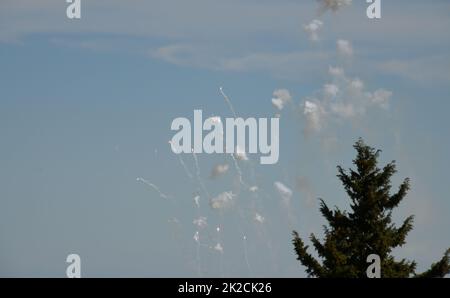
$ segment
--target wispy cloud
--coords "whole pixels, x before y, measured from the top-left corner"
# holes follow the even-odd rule
[[[380,63],[377,67],[378,70],[386,74],[390,74],[405,79],[414,81],[420,83],[428,83],[432,82],[436,83],[446,83],[450,82],[450,61],[448,56],[440,55],[439,56],[425,57],[420,57],[413,59],[395,59]]]
[[[143,2],[136,0],[125,1],[111,0],[106,3],[91,1],[84,3],[82,20],[75,22],[68,20],[65,15],[66,3],[49,0],[34,1],[28,0],[2,0],[0,4],[0,42],[25,41],[34,34],[45,34],[49,39],[82,36],[87,39],[69,45],[98,50],[105,48],[104,42],[99,43],[94,39],[107,35],[142,39],[141,50],[135,52],[151,52],[150,57],[181,66],[205,68],[226,71],[265,71],[277,77],[292,78],[298,75],[298,80],[309,78],[302,74],[311,70],[310,64],[318,63],[319,56],[334,50],[328,43],[321,49],[322,53],[316,55],[317,48],[307,42],[307,38],[319,40],[319,32],[329,39],[347,38],[337,43],[341,53],[349,57],[354,51],[347,39],[358,45],[358,53],[366,53],[378,71],[387,72],[417,80],[425,80],[427,76],[435,80],[448,80],[449,74],[445,71],[447,56],[439,57],[444,64],[432,61],[436,68],[429,67],[429,73],[420,71],[427,61],[386,60],[386,55],[408,46],[410,51],[430,51],[438,45],[449,48],[449,40],[443,40],[442,29],[450,26],[450,17],[445,12],[450,8],[450,4],[440,3],[431,6],[419,1],[413,1],[406,6],[396,3],[386,3],[384,9],[385,13],[382,21],[375,23],[368,21],[360,6],[347,0],[327,0],[298,2],[283,0],[274,2],[262,1],[155,0]],[[324,20],[314,12],[319,7],[327,11],[338,11],[334,18]],[[116,41],[111,40],[106,48],[127,46],[123,37]],[[385,45],[383,60],[372,45]],[[421,11],[421,16],[417,19],[415,11]],[[57,42],[59,46],[69,42]],[[335,36],[343,32],[346,36]]]

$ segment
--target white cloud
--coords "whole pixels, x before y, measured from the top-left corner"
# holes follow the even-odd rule
[[[211,48],[212,45],[172,44],[159,47],[149,52],[150,57],[162,60],[175,65],[182,66],[190,66],[218,71],[241,72],[263,72],[278,78],[307,82],[311,82],[314,79],[318,78],[320,74],[320,68],[328,65],[328,60],[333,56],[329,53],[324,51],[307,51],[281,52],[256,52],[241,56],[229,55],[224,56],[220,49]]]
[[[375,65],[375,68],[382,72],[384,74],[388,74],[416,82],[423,83],[446,83],[450,82],[450,60],[448,55],[438,55],[430,57],[424,56],[412,59],[396,60],[391,60]]]
[[[184,61],[178,56],[180,56],[184,55],[182,54],[190,53],[194,52],[193,48],[189,46],[185,45],[180,45],[176,44],[174,45],[170,45],[158,48],[157,50],[151,53],[154,57],[159,58],[165,61],[175,64],[183,64]]]
[[[263,31],[276,44],[289,43],[298,39],[298,25],[310,20],[315,5],[314,1],[297,2],[293,1],[249,1],[167,0],[131,1],[110,0],[107,5],[108,13],[104,13],[106,3],[94,1],[85,4],[84,9],[88,11],[80,22],[68,22],[65,16],[66,3],[52,0],[1,0],[0,5],[0,42],[26,41],[28,36],[36,34],[43,38],[66,40],[57,44],[77,46],[88,49],[107,50],[116,48],[127,49],[137,53],[148,52],[151,48],[151,57],[177,65],[225,71],[264,71],[277,78],[301,80],[309,79],[308,74],[316,63],[331,63],[324,58],[319,62],[304,47],[285,49],[281,52],[270,47],[262,49],[260,37]],[[443,37],[440,29],[450,27],[450,17],[445,13],[450,7],[447,3],[426,4],[418,1],[411,2],[408,7],[398,4],[390,4],[390,16],[375,26],[366,17],[357,6],[349,6],[351,1],[319,0],[319,4],[324,10],[335,11],[347,6],[340,20],[330,19],[330,25],[337,29],[329,33],[331,39],[336,32],[346,32],[346,38],[370,45],[389,44],[383,49],[386,54],[404,50],[405,46],[413,50],[435,49],[439,46],[448,46],[449,40]],[[433,66],[421,60],[394,60],[379,64],[375,63],[379,58],[375,56],[373,63],[376,70],[414,80],[431,82],[436,80],[448,82],[450,78],[447,53],[438,59],[445,64],[432,62]],[[306,31],[316,32],[326,29],[317,22]],[[374,48],[359,49],[361,53],[374,54]],[[414,18],[412,11],[421,11],[421,18]],[[78,42],[70,42],[74,36],[78,36]],[[114,37],[105,41],[105,35]]]
[[[251,71],[265,72],[279,78],[294,80],[311,81],[311,79],[317,77],[319,73],[319,69],[326,66],[331,55],[327,52],[313,51],[295,51],[297,52],[277,53],[272,53],[268,52],[264,53],[254,53],[239,57],[222,59],[216,69],[228,71],[244,72]]]
[[[1,0],[0,5],[0,20],[5,23],[0,26],[0,40],[5,41],[12,38],[21,39],[31,34],[50,33],[116,34],[121,36],[126,35],[134,37],[150,37],[161,38],[178,41],[210,40],[221,41],[240,40],[245,41],[249,35],[262,29],[273,30],[280,33],[287,28],[295,28],[295,18],[307,16],[307,11],[313,9],[314,3],[299,4],[286,1],[268,2],[241,1],[179,0],[132,0],[124,1],[120,0],[96,1],[88,1],[83,4],[81,22],[69,22],[66,17],[65,12],[67,5],[65,1],[46,0]],[[229,21],[232,15],[234,20]]]
[[[201,45],[179,44],[170,44],[153,50],[149,53],[151,57],[159,59],[175,65],[184,66],[192,66],[201,68],[216,69],[218,65],[215,65],[215,57],[209,54],[213,52],[211,48]]]

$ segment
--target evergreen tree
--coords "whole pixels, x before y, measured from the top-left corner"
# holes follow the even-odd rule
[[[381,262],[381,277],[386,278],[427,277],[443,277],[450,272],[449,256],[450,248],[440,261],[432,265],[431,269],[421,274],[415,274],[416,263],[405,260],[396,261],[391,254],[392,249],[403,245],[408,232],[413,228],[413,216],[408,217],[399,228],[391,220],[392,210],[397,207],[406,195],[410,187],[410,182],[408,178],[404,180],[395,194],[390,194],[391,184],[390,179],[396,172],[395,160],[388,164],[383,169],[377,168],[377,160],[381,151],[373,149],[365,144],[361,138],[354,146],[357,152],[357,156],[353,163],[356,167],[355,171],[350,168],[348,172],[338,165],[338,175],[351,201],[351,212],[341,211],[337,207],[332,211],[321,199],[320,210],[330,226],[324,226],[325,235],[323,244],[318,240],[315,235],[311,234],[310,239],[319,256],[324,261],[321,263],[308,253],[308,249],[296,231],[292,232],[294,236],[293,242],[298,259],[305,267],[309,276],[323,278],[341,277],[356,278],[367,277],[366,271],[369,265],[366,260],[368,256],[374,254],[379,255]]]

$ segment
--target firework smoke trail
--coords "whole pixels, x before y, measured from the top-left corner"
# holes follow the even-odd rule
[[[231,154],[230,154],[233,160],[236,171],[237,171],[240,184],[242,184],[245,188],[246,186],[246,185],[243,181],[243,176],[242,171],[234,155],[234,153],[233,153]]]
[[[177,154],[179,161],[183,168],[187,176],[191,179],[193,179],[193,175],[192,174],[187,167],[185,163],[180,154]]]
[[[293,216],[291,203],[293,195],[293,191],[285,185],[279,181],[275,181],[277,182],[274,182],[274,186],[278,193],[281,199],[281,203],[282,207],[286,210],[287,214],[288,224],[290,229],[293,230],[297,221],[296,217],[294,215]]]
[[[200,201],[200,195],[199,194],[195,194],[193,199],[197,213],[197,219],[194,219],[193,223],[195,226],[196,224],[199,229],[204,228],[202,221],[206,224],[206,218],[201,216]],[[201,260],[202,260],[201,255],[201,249],[200,236],[199,231],[196,231],[194,238],[196,242],[196,257],[197,271],[198,277],[202,277]]]
[[[193,238],[195,240],[196,244],[196,257],[195,262],[197,265],[197,273],[198,277],[202,277],[203,273],[201,259],[202,261],[201,252],[201,246],[206,246],[207,248],[207,245],[202,244],[200,240],[200,230],[205,228],[207,224],[206,222],[206,218],[201,216],[200,215],[200,206],[198,202],[199,198],[198,194],[197,196],[194,197],[194,201],[196,206],[198,216],[197,219],[193,219],[193,224],[196,225],[198,229],[195,234]]]
[[[217,243],[215,247],[213,248],[220,254],[219,261],[219,268],[220,274],[222,278],[224,277],[223,262],[223,248],[221,242],[221,237],[220,235],[221,229],[219,225],[216,229],[217,233]]]
[[[250,218],[244,216],[242,208],[238,204],[238,213],[240,217],[244,222],[248,219],[251,221],[246,225],[252,224],[258,236],[263,242],[267,248],[269,255],[271,264],[274,272],[279,272],[279,268],[277,264],[276,255],[272,244],[272,240],[270,235],[267,231],[267,223],[265,218],[260,215],[260,212],[264,212],[265,208],[264,207],[262,196],[269,200],[273,199],[265,190],[257,186],[253,186],[247,189],[247,190],[253,193],[252,198],[251,206],[249,206],[249,209],[251,216]],[[248,237],[247,238],[248,233],[244,233],[240,226],[239,229],[244,240],[244,256],[246,259],[247,268],[250,274],[253,275],[253,271],[248,257],[248,249],[247,245]]]
[[[197,267],[197,271],[198,277],[202,277],[201,260],[200,247],[200,243],[197,243],[196,248],[196,257]]]
[[[237,209],[237,213],[239,217],[240,224],[238,224],[238,229],[241,235],[244,242],[243,244],[244,252],[244,257],[247,267],[247,269],[250,275],[252,275],[252,273],[248,257],[247,246],[246,242],[247,238],[242,226],[245,224],[246,220],[243,210],[240,204],[239,203],[235,204],[235,205]],[[243,176],[242,171],[238,164],[238,162],[234,155],[235,154],[231,154],[235,167],[236,168],[239,181],[239,186],[237,190],[237,195],[236,195],[239,199],[241,192],[241,184],[247,190],[251,188],[250,186],[243,182]]]
[[[205,193],[208,198],[210,198],[211,197],[204,183],[202,178],[201,177],[200,173],[200,169],[197,156],[195,152],[192,149],[192,153],[194,161],[196,172],[197,179],[200,186]]]
[[[257,222],[256,229],[258,233],[258,234],[264,241],[264,242],[268,249],[272,267],[273,271],[279,273],[279,269],[276,257],[275,251],[273,247],[273,243],[269,233],[267,231],[266,223],[264,219],[264,222]],[[255,221],[257,221],[256,218]]]
[[[198,215],[201,215],[199,214],[200,212],[200,196],[197,194],[196,194],[193,199],[198,211]]]
[[[276,260],[275,253],[270,235],[267,231],[267,225],[266,218],[261,215],[261,213],[264,213],[264,201],[261,196],[271,201],[271,198],[267,192],[256,185],[249,188],[249,190],[252,194],[252,199],[251,203],[250,210],[252,217],[251,219],[253,223],[254,228],[258,237],[263,240],[263,242],[267,248],[273,271],[274,272],[279,272]]]
[[[195,259],[197,275],[198,277],[202,277],[203,273],[201,259],[202,261],[201,252],[201,246],[209,247],[208,246],[200,242],[200,232],[197,230],[193,238],[196,243],[196,255]],[[201,177],[199,164],[197,156],[193,150],[192,151],[194,162],[195,170],[195,174],[198,183],[203,191],[207,197],[210,197],[209,193],[206,188]],[[188,168],[181,155],[178,155],[178,159],[188,178],[190,179],[194,179],[194,175],[192,173]],[[200,202],[200,197],[197,193],[193,199],[196,207],[198,219],[201,217]],[[195,219],[194,222],[195,225]]]
[[[201,276],[201,263],[200,252],[200,248],[201,244],[200,243],[200,238],[199,233],[200,232],[196,231],[193,238],[196,243],[196,255],[197,273],[200,278]]]
[[[221,94],[224,98],[230,109],[234,117],[237,118],[237,114],[236,114],[233,106],[228,96],[224,93],[223,88],[224,87],[220,87],[219,90]]]
[[[244,255],[244,256],[246,263],[248,272],[251,277],[253,274],[250,265],[248,257],[247,242],[247,236],[244,235],[243,238]]]
[[[244,184],[242,171],[238,163],[234,154],[231,154],[231,155],[233,159],[234,165],[238,173],[238,177],[240,182],[245,188],[249,188],[249,187],[245,182]],[[229,97],[227,96],[223,90],[223,87],[220,87],[219,90],[221,94],[225,100],[229,107],[234,117],[237,118],[237,115]],[[247,160],[247,158],[244,150],[242,153],[237,150],[239,148],[236,148],[236,154],[243,154],[244,160]]]
[[[141,182],[145,184],[155,190],[159,194],[161,198],[168,199],[169,199],[169,196],[160,191],[160,190],[157,186],[152,183],[140,177],[136,178],[136,181]]]
[[[233,153],[229,155],[231,155],[235,169],[236,169],[240,185],[241,185],[247,190],[251,188],[251,186],[244,182],[243,176],[243,172],[241,168],[235,155]],[[243,232],[240,224],[239,229],[243,236],[244,242],[244,255],[248,270],[251,275],[251,269],[248,258],[247,247],[247,243],[246,245],[247,238]],[[229,107],[231,111],[235,118],[237,118],[237,115],[229,97],[224,92],[222,87],[220,87],[219,90]],[[239,204],[237,205],[239,217],[245,222],[245,218],[242,209]],[[247,157],[243,151],[242,159],[247,161]],[[240,153],[236,148],[236,153],[238,157],[240,157]],[[273,255],[273,252],[271,247],[269,244],[269,249]],[[250,170],[254,171],[253,166]],[[240,189],[239,192],[240,195]]]
[[[192,154],[194,159],[195,167],[197,177],[201,176],[200,175],[200,170],[197,156],[195,152],[193,151],[195,150],[192,150]]]
[[[239,223],[237,227],[240,234],[243,240],[243,250],[244,260],[247,267],[248,272],[252,277],[253,271],[249,261],[247,242],[249,233],[245,231],[250,223],[256,221],[253,215],[257,214],[255,206],[250,207],[250,212],[252,216],[249,223],[249,217],[245,216],[244,211],[241,204],[235,204],[237,210],[237,214]],[[265,226],[265,222],[264,220],[260,222],[257,222],[255,227],[258,236],[262,238],[263,242],[267,245],[272,265],[275,272],[278,272],[278,267],[276,263],[275,253],[273,248],[271,239],[266,231]],[[260,200],[258,193],[255,193],[260,189],[257,187],[251,187],[246,189],[254,193],[258,200]],[[266,195],[269,199],[271,198],[267,195]],[[249,190],[251,188],[254,190]]]
[[[263,211],[267,209],[264,207],[264,202],[273,200],[273,196],[263,187],[257,187],[250,190],[253,194],[253,202],[255,203],[252,210],[252,214],[254,214],[253,220],[255,228],[259,237],[262,239],[268,250],[273,272],[280,273],[280,269],[279,264],[277,261],[277,255],[275,249],[273,245],[272,236],[268,231],[269,226],[271,225],[270,221],[267,221],[265,215],[264,218],[261,214],[269,215]]]
[[[249,187],[243,180],[243,173],[234,154],[235,154],[235,153],[231,153],[231,158],[232,156],[234,166],[237,172],[240,185],[241,185],[248,189]],[[227,96],[223,90],[223,87],[220,87],[219,90],[225,101],[229,107],[230,110],[235,118],[237,118],[237,115],[229,97]],[[242,211],[239,206],[238,208],[238,212],[241,218],[243,218]],[[244,151],[243,160],[247,159],[247,158]],[[239,153],[238,150],[236,149],[236,154],[240,154]],[[239,192],[240,194],[240,189]]]
[[[197,227],[197,229],[193,237],[193,238],[196,243],[196,259],[195,261],[197,265],[197,273],[199,277],[202,277],[203,273],[201,259],[202,261],[201,252],[201,247],[207,247],[207,248],[211,247],[201,242],[201,240],[200,231],[205,229],[207,226],[207,218],[202,216],[199,216],[199,217],[193,220],[193,224]]]
[[[249,186],[245,184],[243,180],[243,176],[241,168],[239,166],[235,156],[233,155],[235,154],[231,154],[231,155],[233,159],[234,165],[238,173],[239,180],[242,185],[247,188],[249,188]],[[225,100],[229,107],[234,117],[237,118],[237,115],[229,97],[224,93],[223,88],[224,87],[220,87],[219,90],[221,94]],[[245,155],[245,150],[243,153],[245,157],[245,159],[247,158]],[[238,150],[236,150],[236,154],[239,154]]]
[[[236,204],[237,208],[237,212],[240,220],[240,224],[238,224],[238,229],[241,235],[243,240],[244,258],[247,268],[249,274],[252,275],[252,273],[248,257],[247,245],[246,240],[247,242],[247,238],[246,233],[244,233],[243,227],[242,227],[246,221],[243,210],[240,205],[241,204]]]
[[[245,216],[243,207],[238,203],[240,196],[241,184],[244,185],[246,190],[248,191],[252,188],[254,193],[255,187],[249,187],[242,182],[238,187],[236,197],[238,198],[235,205],[238,217],[237,222],[239,223],[237,226],[239,233],[243,240],[243,251],[244,259],[249,275],[252,276],[253,274],[248,256],[247,241],[247,235],[249,234],[244,231],[248,225],[248,218]],[[267,239],[269,240],[264,243],[269,243],[271,239]],[[268,245],[269,250],[272,250],[270,245]],[[273,251],[270,251],[270,252],[273,257]],[[221,218],[223,222],[223,213]],[[256,190],[259,188],[256,186]]]

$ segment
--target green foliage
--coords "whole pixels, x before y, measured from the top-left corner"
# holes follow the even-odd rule
[[[430,277],[443,277],[450,272],[450,266],[449,259],[450,249],[445,253],[444,257],[427,271],[419,275],[415,273],[416,265],[415,261],[395,260],[391,253],[394,248],[404,245],[406,237],[413,227],[413,216],[406,218],[401,226],[397,227],[392,221],[392,212],[405,197],[410,187],[410,179],[405,179],[395,193],[391,195],[391,178],[396,172],[395,160],[389,163],[381,169],[377,167],[380,151],[366,145],[361,138],[354,145],[358,155],[353,161],[356,169],[345,170],[338,165],[338,175],[351,202],[349,212],[339,210],[336,206],[333,211],[321,199],[320,211],[327,221],[329,225],[324,227],[324,243],[320,242],[313,233],[309,238],[322,261],[321,263],[308,253],[308,248],[295,230],[293,234],[293,244],[299,261],[306,267],[306,271],[311,277],[328,278],[338,277],[355,278],[365,278],[368,265],[366,261],[369,255],[376,254],[381,257],[381,272],[383,278]]]

